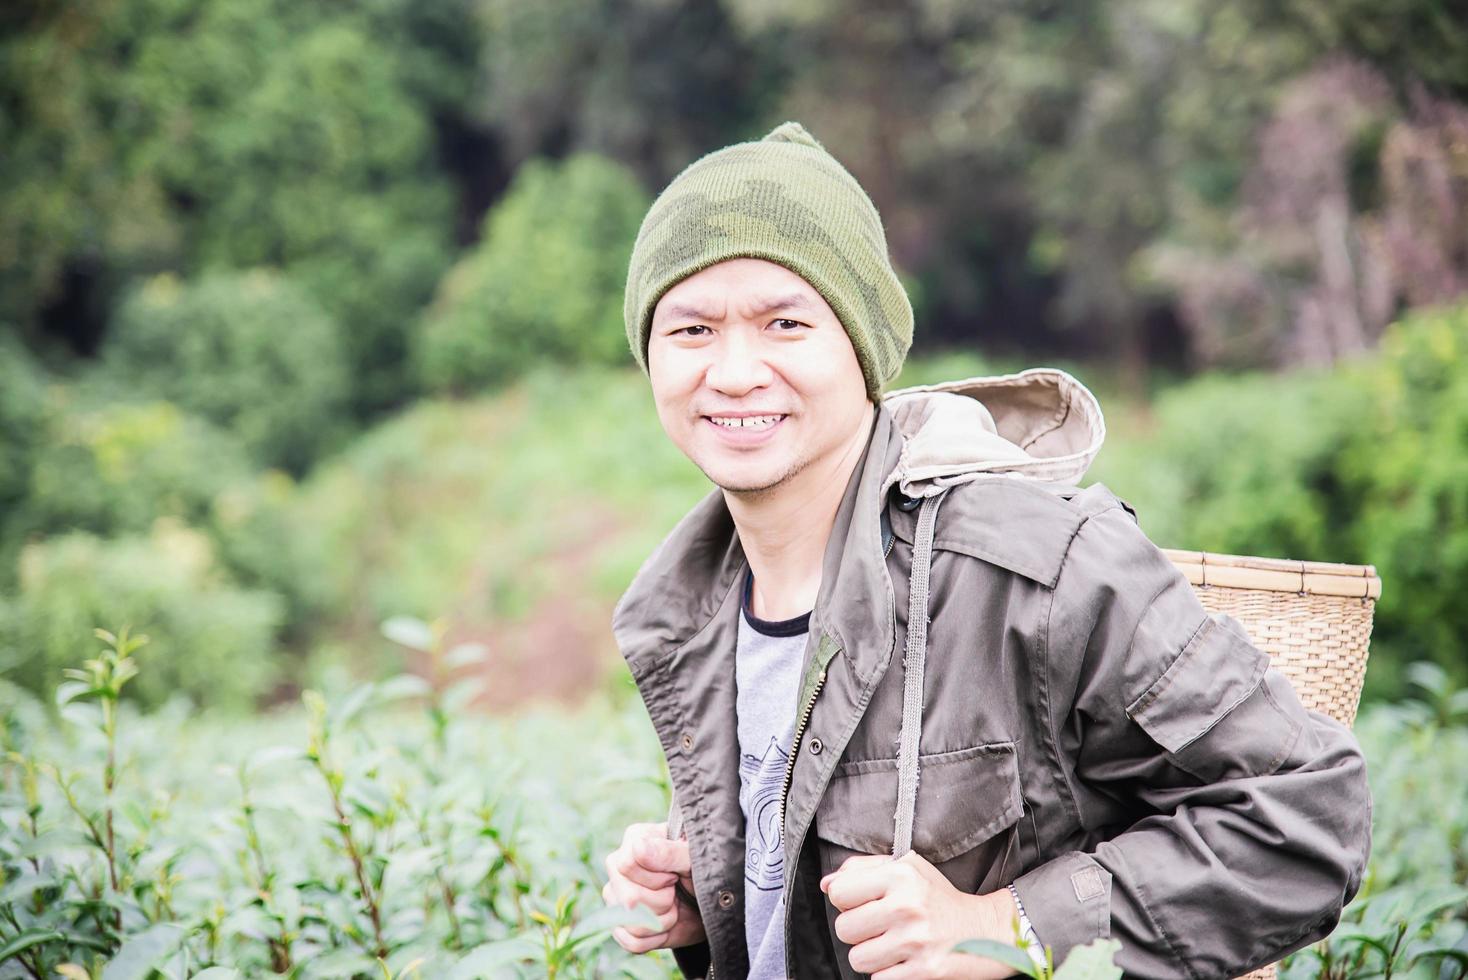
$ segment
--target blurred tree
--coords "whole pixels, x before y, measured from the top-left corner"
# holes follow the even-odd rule
[[[1371,396],[1355,422],[1353,444],[1340,469],[1353,506],[1347,526],[1356,553],[1377,566],[1383,582],[1375,635],[1394,652],[1398,666],[1417,659],[1434,659],[1461,681],[1468,681],[1468,663],[1463,654],[1463,637],[1468,636],[1468,605],[1462,601],[1461,586],[1468,574],[1468,373],[1468,304],[1420,311],[1391,326],[1383,338],[1379,360],[1362,362]]]
[[[733,139],[749,138],[784,78],[783,44],[746,45],[719,0],[478,0],[484,43],[481,53],[480,117],[502,135],[510,161],[516,165],[533,157],[561,157],[576,151],[598,152],[631,166],[648,186],[660,187],[692,159]]]
[[[156,401],[61,407],[42,430],[46,442],[34,461],[26,503],[18,515],[27,535],[46,535],[79,529],[102,535],[145,533],[158,517],[170,516],[192,524],[208,515],[214,497],[232,484],[246,481],[252,471],[248,456],[230,433],[183,413],[173,403]]]
[[[14,591],[21,545],[79,531],[107,538],[147,534],[161,521],[199,529],[210,536],[220,570],[241,587],[275,593],[284,603],[283,627],[298,628],[321,606],[320,576],[309,535],[303,535],[289,511],[296,485],[280,470],[260,471],[233,433],[180,410],[173,402],[138,400],[137,392],[119,392],[116,380],[99,371],[78,384],[53,386],[45,405],[29,411],[27,437],[32,443],[25,465],[4,473],[26,480],[0,515],[0,591]],[[23,439],[2,444],[15,451],[26,447]],[[18,385],[4,393],[25,391]]]
[[[59,336],[84,355],[96,348],[113,302],[132,277],[169,269],[187,274],[215,266],[277,265],[290,270],[349,330],[354,404],[363,411],[389,404],[406,393],[405,328],[448,262],[453,220],[453,188],[436,164],[433,119],[461,117],[469,88],[474,34],[466,0],[380,0],[359,9],[292,4],[279,0],[130,0],[98,5],[38,4],[10,14],[17,28],[0,40],[0,179],[7,188],[7,207],[0,211],[0,311],[32,338]]]
[[[129,624],[151,636],[143,672],[127,693],[154,706],[179,693],[199,704],[245,710],[270,687],[280,673],[275,634],[283,611],[275,595],[239,589],[220,574],[209,539],[203,533],[166,520],[146,535],[107,540],[76,532],[27,545],[21,553],[18,591],[0,597],[0,674],[37,692],[52,691],[64,667],[76,665],[95,653],[96,643],[90,631],[99,623]]]
[[[247,274],[212,274],[191,285],[167,275],[156,277],[134,292],[122,303],[103,352],[106,369],[113,379],[164,398],[232,431],[261,463],[300,471],[342,434],[349,375],[336,324],[301,289],[277,275],[259,269]]]
[[[622,317],[622,295],[632,244],[650,201],[629,170],[594,154],[577,154],[560,163],[533,160],[522,167],[507,195],[486,217],[482,241],[445,278],[421,325],[415,352],[425,384],[435,390],[466,390],[502,383],[540,363],[625,363],[628,354]]]
[[[1461,102],[1468,101],[1468,20],[1460,3],[1448,0],[1247,0],[1242,8],[1259,34],[1290,32],[1304,39],[1318,53],[1348,54],[1377,68],[1403,92],[1425,82],[1435,93]]]
[[[237,111],[219,119],[204,148],[215,165],[201,165],[196,195],[209,204],[201,216],[198,245],[204,266],[276,265],[305,287],[340,324],[352,371],[352,393],[358,409],[382,408],[404,395],[411,378],[404,372],[407,324],[431,295],[433,285],[447,264],[452,210],[450,187],[430,169],[431,134],[426,120],[394,76],[391,53],[353,24],[325,24],[299,37],[275,55],[260,82],[241,94]]]
[[[21,523],[16,516],[31,492],[31,476],[36,458],[43,450],[45,443],[45,388],[39,368],[13,335],[0,328],[0,588],[9,582],[12,570],[12,558],[18,548],[21,535]]]
[[[1416,91],[1404,103],[1379,71],[1358,61],[1330,60],[1285,86],[1272,116],[1262,128],[1238,200],[1218,209],[1226,217],[1200,229],[1201,221],[1179,221],[1149,253],[1150,270],[1175,291],[1200,363],[1327,364],[1372,348],[1388,323],[1403,309],[1449,302],[1468,293],[1468,108]]]

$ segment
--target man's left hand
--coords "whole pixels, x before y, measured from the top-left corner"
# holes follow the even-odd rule
[[[873,980],[996,980],[1014,975],[1012,970],[994,960],[950,952],[961,941],[977,938],[1013,943],[1015,907],[1007,888],[987,895],[973,895],[959,891],[933,865],[914,851],[897,860],[888,855],[859,855],[848,859],[835,871],[822,878],[820,887],[840,913],[835,920],[836,935],[852,947],[849,958],[852,970],[872,975]]]

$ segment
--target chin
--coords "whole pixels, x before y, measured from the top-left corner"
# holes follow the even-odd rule
[[[713,466],[701,468],[710,481],[724,491],[739,494],[757,494],[772,491],[787,481],[795,473],[797,468],[792,466],[774,468],[726,467]]]

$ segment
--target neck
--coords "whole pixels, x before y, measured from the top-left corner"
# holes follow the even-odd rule
[[[784,620],[812,611],[820,587],[823,559],[835,517],[852,474],[861,457],[871,431],[874,414],[852,436],[840,450],[814,462],[777,487],[757,494],[723,493],[755,580],[751,601],[752,612],[761,619]]]

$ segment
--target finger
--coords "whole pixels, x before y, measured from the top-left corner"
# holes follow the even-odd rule
[[[894,861],[890,855],[869,855],[861,854],[847,858],[836,870],[825,875],[820,882],[820,887],[824,891],[827,883],[836,876],[846,871],[877,866]]]
[[[654,823],[648,822],[630,824],[624,831],[624,836],[622,842],[623,847],[628,846],[638,839],[649,836],[667,837],[667,822]]]
[[[630,953],[639,954],[663,947],[669,939],[669,933],[663,933],[645,937],[637,937],[630,934],[626,928],[618,926],[612,930],[612,936],[619,945]]]
[[[665,838],[645,837],[633,843],[633,857],[641,867],[650,871],[672,873],[676,875],[691,875],[691,859],[688,842],[681,840],[673,841]]]
[[[628,925],[629,930],[635,935],[641,936],[669,930],[676,923],[679,913],[675,905],[676,899],[671,888],[654,893],[635,885],[611,885],[612,896],[608,904],[627,909],[642,907],[648,910],[657,920],[657,927],[653,928],[643,925]]]
[[[906,959],[900,944],[886,932],[881,935],[853,946],[848,957],[851,966],[854,971],[865,974],[875,974],[882,970],[898,966]]]
[[[826,886],[827,897],[838,910],[844,911],[885,897],[894,884],[899,874],[890,861],[877,865],[839,871]]]
[[[678,919],[678,913],[676,909],[654,916],[655,924],[642,925],[635,923],[630,923],[622,926],[631,937],[640,938],[669,934]]]
[[[611,852],[605,861],[609,880],[629,880],[648,888],[655,889],[672,886],[678,879],[677,873],[653,870],[643,867],[638,861],[633,851],[626,846]]]
[[[853,946],[882,935],[891,926],[892,915],[889,903],[883,900],[879,900],[866,903],[842,912],[834,920],[836,934],[843,942]]]

